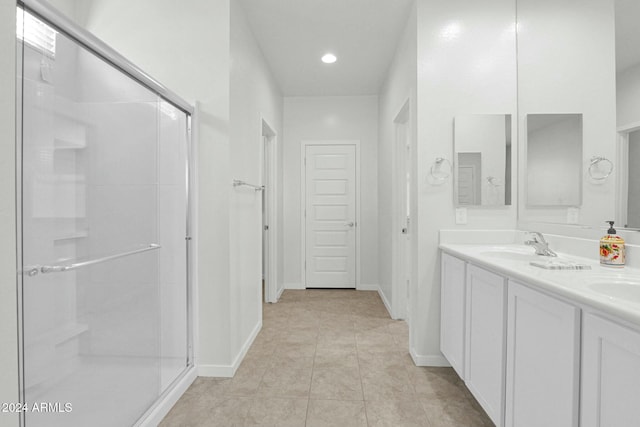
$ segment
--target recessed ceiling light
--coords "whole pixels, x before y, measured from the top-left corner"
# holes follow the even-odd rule
[[[322,57],[321,59],[323,63],[330,64],[334,63],[337,61],[337,57],[334,54],[328,53],[323,56]]]

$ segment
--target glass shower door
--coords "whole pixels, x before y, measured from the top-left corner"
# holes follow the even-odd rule
[[[185,226],[186,222],[186,161],[187,115],[63,34],[27,15],[22,38],[22,72],[19,78],[22,89],[22,204],[23,398],[26,405],[25,426],[133,426],[188,365],[188,341]],[[29,32],[53,30],[53,49],[29,41]]]

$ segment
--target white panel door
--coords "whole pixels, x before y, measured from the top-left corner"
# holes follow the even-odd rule
[[[580,326],[580,312],[578,308],[514,282],[509,281],[508,292],[506,416],[505,425],[509,427],[578,427]]]
[[[356,288],[356,145],[306,145],[305,157],[305,245],[306,287],[335,288]]]
[[[581,427],[627,427],[640,425],[640,331],[631,329],[591,314],[586,314],[583,319],[582,367],[581,382]]]

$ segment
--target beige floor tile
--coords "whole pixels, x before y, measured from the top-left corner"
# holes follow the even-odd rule
[[[418,396],[423,397],[441,397],[439,398],[464,396],[465,387],[463,382],[451,368],[420,367],[410,366],[407,370],[412,383]]]
[[[195,393],[190,395],[183,395],[159,425],[162,427],[198,427],[205,426],[208,419],[208,411],[206,406],[200,400],[200,395]]]
[[[284,342],[280,344],[273,354],[272,358],[275,360],[281,358],[302,359],[313,358],[316,350],[316,342],[314,341],[312,342],[308,342],[294,343],[290,342],[286,343]]]
[[[393,320],[395,321],[391,321],[388,325],[389,332],[393,335],[398,335],[407,336],[408,338],[409,332],[408,323],[402,320]]]
[[[364,399],[370,401],[376,400],[401,399],[416,399],[415,392],[404,367],[390,367],[392,368],[374,369],[361,369],[361,376],[364,395]]]
[[[263,398],[258,398],[253,401],[246,418],[245,427],[263,427],[270,426],[277,427],[304,427],[306,420],[308,399]]]
[[[208,417],[205,425],[211,427],[224,426],[222,427],[237,426],[241,426],[245,425],[247,415],[253,401],[251,398],[239,397],[232,397],[228,398],[216,399],[209,402],[208,408]]]
[[[469,400],[463,397],[454,397],[422,399],[421,402],[426,412],[428,418],[432,427],[494,427],[493,423],[483,411],[475,408]]]
[[[403,353],[397,351],[387,352],[380,352],[358,351],[359,364],[363,371],[374,370],[380,370],[389,368],[400,369],[405,368],[406,361],[405,356]]]
[[[309,401],[306,427],[366,427],[367,425],[365,406],[363,401],[313,400]]]
[[[276,357],[277,356],[272,357],[272,362],[268,370],[269,372],[280,369],[286,370],[288,369],[309,368],[309,369],[313,368],[314,360],[314,355],[307,356],[303,356],[289,355],[284,354],[284,355]]]
[[[356,316],[354,319],[354,326],[357,332],[370,331],[374,331],[382,333],[390,333],[388,326],[394,321],[388,318],[375,318]]]
[[[267,371],[264,376],[258,390],[258,395],[265,397],[279,397],[300,398],[309,396],[310,387],[312,372],[312,367],[285,367],[283,368],[274,368]]]
[[[345,368],[347,367],[319,368],[314,367],[311,384],[310,395],[311,399],[357,400],[363,400],[363,394],[360,375],[357,367]]]
[[[377,402],[366,402],[366,410],[369,427],[430,427],[429,421],[422,405],[417,400],[386,400]]]
[[[341,426],[380,426],[483,427],[493,425],[452,368],[417,368],[408,353],[408,328],[405,322],[391,320],[377,292],[330,290],[287,291],[283,293],[280,303],[264,305],[263,326],[233,379],[198,378],[161,423],[162,427],[249,426]]]
[[[198,398],[207,395],[218,397],[223,396],[226,388],[231,379],[225,378],[198,377],[187,390],[184,394],[182,398],[186,398],[191,396],[195,396]]]
[[[225,385],[224,396],[236,396],[249,397],[255,395],[265,373],[272,363],[272,358],[263,357],[263,358],[253,356],[250,358],[246,358],[236,372],[233,378],[227,380]]]
[[[357,348],[355,338],[346,338],[333,339],[326,337],[322,337],[317,340],[316,352],[339,352],[357,354]]]
[[[408,350],[410,345],[409,342],[409,337],[408,333],[403,335],[401,334],[391,334],[397,349],[406,349]]]
[[[390,352],[397,351],[397,346],[391,335],[387,333],[375,332],[368,331],[366,332],[361,332],[356,334],[356,341],[359,352]]]
[[[314,369],[331,368],[359,368],[359,363],[355,345],[352,347],[345,347],[323,348],[318,347],[316,351],[314,362]]]

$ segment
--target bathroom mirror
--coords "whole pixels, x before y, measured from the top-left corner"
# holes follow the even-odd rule
[[[518,33],[518,108],[521,113],[518,120],[520,157],[519,184],[520,204],[518,211],[520,226],[526,227],[538,222],[603,228],[605,219],[616,219],[616,229],[626,228],[640,229],[640,175],[635,171],[640,163],[640,138],[634,134],[640,130],[640,51],[637,47],[640,43],[640,0],[607,0],[582,3],[578,9],[572,0],[557,0],[553,2],[542,2],[538,0],[518,0],[518,26],[528,29]],[[526,154],[527,114],[547,111],[583,112],[583,131],[581,187],[580,205],[555,206],[547,208],[530,204],[527,195],[528,183]],[[556,156],[559,145],[547,153],[548,157]],[[593,159],[604,159],[593,168]]]
[[[526,205],[531,206],[541,206],[545,207],[560,206],[581,206],[582,184],[582,114],[528,114],[526,124]]]
[[[618,154],[614,161],[618,174],[618,183],[616,191],[616,220],[619,228],[625,227],[635,229],[640,229],[640,170],[637,166],[640,162],[640,103],[637,90],[640,80],[640,52],[637,47],[640,42],[640,29],[637,23],[640,18],[640,3],[636,0],[615,0],[615,33],[616,47],[615,52],[618,148]]]
[[[456,116],[454,123],[454,200],[456,206],[503,206],[511,204],[511,142],[512,138],[511,121],[511,115],[497,114],[473,114]]]

